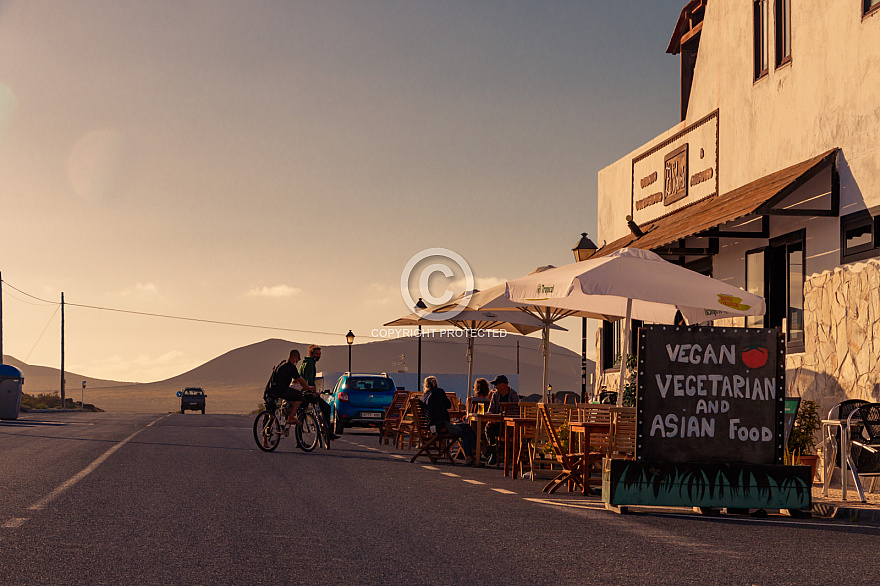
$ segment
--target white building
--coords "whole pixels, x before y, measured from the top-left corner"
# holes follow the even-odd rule
[[[667,50],[681,60],[681,122],[601,171],[598,180],[599,256],[625,246],[652,249],[665,258],[766,297],[769,310],[763,318],[749,318],[749,325],[784,328],[787,345],[788,394],[817,399],[826,407],[848,397],[879,401],[880,311],[880,36],[880,0],[692,0],[683,9]],[[600,375],[615,355],[613,326],[600,329],[598,360]],[[718,325],[745,325],[739,320]]]

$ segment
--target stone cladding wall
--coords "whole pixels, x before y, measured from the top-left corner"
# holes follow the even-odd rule
[[[787,362],[787,374],[788,395],[816,400],[821,405],[820,414],[824,416],[832,406],[848,398],[858,398],[873,401],[880,401],[878,394],[878,356],[880,352],[880,262],[873,260],[842,266],[807,279],[804,290],[805,304],[805,353],[789,355]]]

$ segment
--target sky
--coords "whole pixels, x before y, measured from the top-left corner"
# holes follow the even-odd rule
[[[360,344],[378,339],[382,325],[411,311],[402,293],[401,276],[410,259],[433,247],[452,251],[469,267],[478,290],[527,274],[537,266],[568,264],[582,231],[596,236],[597,172],[678,123],[679,64],[665,50],[685,0],[568,0],[512,2],[422,0],[266,1],[0,0],[0,263],[4,353],[33,364],[59,367],[61,352],[61,297],[64,293],[65,369],[98,378],[149,383],[185,372],[229,350],[273,337],[305,343],[343,344],[350,329]],[[465,290],[459,268],[450,279],[432,268],[427,292],[436,297]],[[551,340],[580,351],[579,318],[568,318]],[[445,259],[417,264],[419,274]],[[405,285],[418,298],[418,278]]]

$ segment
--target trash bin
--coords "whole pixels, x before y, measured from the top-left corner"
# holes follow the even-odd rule
[[[12,366],[4,364],[0,364],[0,419],[13,420],[18,418],[21,403],[22,393],[22,388],[24,379],[20,370]]]

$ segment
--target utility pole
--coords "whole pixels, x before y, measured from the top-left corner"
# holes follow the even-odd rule
[[[516,370],[518,377],[520,373],[520,344],[519,340],[517,340],[516,347]]]
[[[61,407],[65,409],[65,345],[64,347],[65,339],[65,334],[64,329],[65,325],[64,302],[64,294],[62,291],[61,296],[61,374],[60,387]]]
[[[3,364],[4,357],[3,344],[3,336],[2,313],[2,273],[0,273],[0,364]]]

